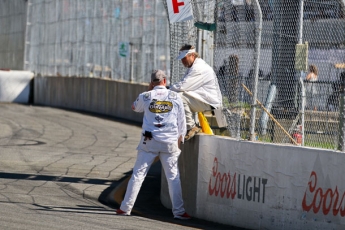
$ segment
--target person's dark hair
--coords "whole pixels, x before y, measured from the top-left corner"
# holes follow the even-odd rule
[[[316,75],[318,75],[318,67],[317,69],[316,65],[312,64],[309,66],[309,71],[315,74]]]
[[[193,46],[189,44],[187,44],[183,45],[180,49],[180,51],[186,50],[195,49],[195,46]],[[195,58],[200,58],[200,55],[196,52],[194,52]]]
[[[189,44],[187,44],[183,45],[180,49],[180,51],[194,49],[195,47]]]

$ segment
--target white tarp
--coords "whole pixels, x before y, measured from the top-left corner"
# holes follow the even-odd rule
[[[180,22],[189,20],[193,19],[192,5],[191,4],[189,0],[167,0],[167,2],[169,18],[170,23]]]
[[[34,76],[35,75],[31,72],[27,71],[1,71],[0,69],[0,102],[28,103],[29,102],[30,90],[30,83]]]

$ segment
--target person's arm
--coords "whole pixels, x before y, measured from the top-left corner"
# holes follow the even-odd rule
[[[311,80],[317,80],[317,76],[313,73],[311,72],[306,76],[306,80],[310,81]]]
[[[150,92],[147,92],[140,94],[134,102],[133,102],[131,107],[133,111],[138,112],[144,112],[144,98],[150,98],[151,95]]]
[[[178,147],[180,150],[180,146],[183,139],[184,141],[184,137],[181,135],[178,139]]]
[[[178,110],[177,116],[178,134],[178,144],[180,145],[181,142],[184,142],[184,138],[186,134],[187,130],[186,125],[186,120],[185,113],[182,100],[180,96],[178,94],[177,96],[177,100]]]
[[[170,89],[174,91],[182,92],[187,91],[192,91],[197,89],[204,85],[204,79],[203,74],[205,73],[202,73],[203,69],[197,69],[192,67],[185,77],[179,82],[176,83],[172,85]]]
[[[192,75],[187,75],[183,80],[175,84],[171,87],[171,90],[180,91],[182,92],[187,91],[193,91],[199,88],[203,85],[204,85],[204,80],[201,73],[196,73]]]

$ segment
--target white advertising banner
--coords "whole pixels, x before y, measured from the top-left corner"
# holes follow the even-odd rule
[[[189,20],[193,19],[193,15],[192,6],[190,2],[190,0],[166,0],[167,2],[169,18],[170,23],[180,22]]]
[[[345,172],[344,168],[345,162],[345,157],[344,153],[326,150],[274,145],[217,138],[210,138],[206,136],[200,136],[198,168],[197,205],[196,209],[198,218],[245,228],[256,229],[345,229]]]
[[[30,83],[31,81],[34,77],[34,73],[27,71],[1,71],[0,69],[0,102],[28,103],[29,101],[30,89]]]

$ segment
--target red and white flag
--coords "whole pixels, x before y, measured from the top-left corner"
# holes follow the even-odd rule
[[[190,0],[166,0],[167,2],[169,17],[169,19],[170,23],[179,22],[185,21],[193,19],[192,4],[191,6]]]

